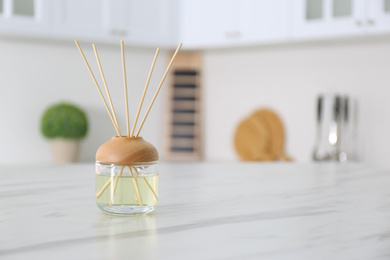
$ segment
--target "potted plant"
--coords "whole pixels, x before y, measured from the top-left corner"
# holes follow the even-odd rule
[[[73,162],[77,160],[80,144],[80,140],[86,136],[88,129],[88,125],[87,118],[82,109],[72,104],[66,103],[59,103],[49,107],[44,113],[41,120],[41,133],[47,138],[51,140],[51,148],[55,162],[60,163],[66,163]]]

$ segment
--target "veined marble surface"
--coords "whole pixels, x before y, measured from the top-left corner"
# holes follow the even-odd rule
[[[160,164],[159,205],[152,214],[133,217],[121,217],[108,215],[100,211],[95,204],[95,169],[94,164],[10,166],[0,166],[0,259],[170,259],[320,259],[390,259],[390,171],[374,169],[363,165],[305,164],[215,163]]]

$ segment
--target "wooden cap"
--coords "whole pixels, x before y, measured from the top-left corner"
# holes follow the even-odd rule
[[[130,163],[153,162],[159,160],[159,156],[156,148],[150,143],[146,141],[141,137],[137,137],[115,136],[109,141],[100,146],[96,154],[96,160],[99,161],[111,163]]]

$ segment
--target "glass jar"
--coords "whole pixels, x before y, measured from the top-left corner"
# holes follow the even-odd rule
[[[158,163],[159,157],[156,148],[141,137],[120,137],[116,136],[109,141],[100,146],[96,154],[96,201],[98,208],[107,213],[111,214],[122,215],[143,214],[153,211],[158,201]]]
[[[316,161],[334,161],[338,160],[338,154],[340,146],[340,138],[341,134],[340,130],[341,120],[341,110],[342,106],[341,97],[336,94],[328,93],[330,94],[325,94],[318,97],[317,106],[317,138],[315,148],[313,154],[313,159]]]
[[[153,211],[158,201],[158,162],[154,162],[120,165],[97,161],[96,164],[96,201],[98,208],[105,212],[112,214],[141,214]]]

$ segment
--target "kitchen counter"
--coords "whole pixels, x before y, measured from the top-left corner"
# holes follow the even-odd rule
[[[0,166],[0,259],[170,259],[344,259],[390,259],[390,171],[377,169],[357,164],[340,165],[332,164],[242,163],[192,163],[170,164],[160,165],[159,205],[152,214],[133,217],[121,217],[108,215],[100,211],[95,204],[94,164],[11,166]]]

